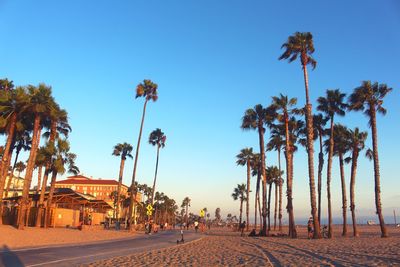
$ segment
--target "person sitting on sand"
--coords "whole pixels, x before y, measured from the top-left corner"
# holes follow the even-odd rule
[[[251,232],[250,232],[248,236],[251,237],[257,236],[256,235],[256,229],[253,228]]]
[[[308,233],[308,237],[310,240],[313,236],[313,219],[311,216],[308,221],[307,227]]]

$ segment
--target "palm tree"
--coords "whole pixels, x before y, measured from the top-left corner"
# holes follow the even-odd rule
[[[21,172],[23,172],[26,168],[26,164],[24,162],[20,161],[18,163],[17,162],[15,167],[18,173],[18,177],[20,177]]]
[[[14,85],[12,80],[8,80],[7,78],[3,79],[0,79],[0,91],[10,91],[14,89]]]
[[[349,110],[362,111],[369,117],[369,124],[372,130],[373,155],[374,165],[375,187],[375,200],[376,210],[380,223],[382,237],[388,237],[387,231],[382,213],[380,178],[379,160],[378,151],[378,139],[376,117],[376,112],[386,115],[386,109],[382,106],[384,97],[393,90],[385,84],[371,83],[371,81],[363,81],[360,87],[355,88],[349,99]]]
[[[10,85],[7,79],[6,83],[2,82],[2,88],[8,88],[5,90],[0,90],[0,127],[4,129],[7,135],[6,144],[4,145],[3,154],[0,164],[0,226],[2,223],[2,213],[3,209],[2,204],[4,187],[7,174],[11,159],[13,143],[17,129],[17,128],[21,128],[21,118],[25,113],[25,108],[29,100],[26,92],[24,88],[18,87],[14,90],[10,90]]]
[[[126,143],[118,143],[118,144],[114,146],[114,149],[112,155],[117,156],[121,158],[119,172],[119,177],[117,191],[116,197],[115,201],[116,201],[115,210],[115,214],[117,221],[119,218],[119,208],[121,199],[120,198],[121,188],[123,176],[125,161],[127,157],[132,158],[133,158],[131,154],[131,153],[133,149],[132,145],[129,144],[125,142]]]
[[[39,149],[36,157],[40,156],[39,163],[43,162],[45,169],[43,177],[43,185],[40,192],[40,196],[38,206],[36,220],[36,226],[41,227],[42,213],[44,210],[44,199],[48,177],[52,171],[51,168],[55,159],[53,156],[56,152],[56,145],[55,147],[56,138],[59,138],[61,134],[66,138],[71,130],[71,128],[68,122],[68,116],[67,112],[63,109],[56,103],[54,103],[52,108],[49,113],[47,118],[44,123],[48,130],[43,135],[48,141],[45,147]],[[36,158],[36,164],[38,161]],[[41,168],[38,169],[41,171]]]
[[[279,57],[279,60],[288,59],[290,63],[294,61],[299,57],[300,57],[304,77],[306,100],[305,112],[307,135],[307,143],[308,163],[309,177],[311,212],[314,224],[314,238],[321,238],[320,228],[316,205],[315,185],[314,176],[314,161],[313,126],[312,107],[309,96],[309,88],[307,66],[309,63],[314,70],[317,63],[315,59],[311,56],[315,50],[313,42],[313,35],[309,32],[296,32],[293,36],[289,36],[287,42],[283,44],[281,48],[285,48],[285,52]]]
[[[265,130],[264,125],[269,124],[273,121],[275,114],[274,108],[272,107],[264,108],[261,104],[257,104],[253,109],[247,109],[242,119],[242,123],[241,128],[244,130],[258,130],[259,137],[259,141],[261,160],[261,173],[263,180],[263,210],[262,214],[263,218],[263,222],[262,235],[265,236],[267,235],[266,212],[266,204],[267,206],[266,197],[266,187],[267,180],[265,166],[266,159],[265,158],[265,153],[264,136]]]
[[[185,197],[182,202],[181,207],[185,209],[185,218],[186,226],[188,226],[188,207],[190,206],[191,200],[189,197]]]
[[[232,193],[232,197],[235,201],[238,200],[240,201],[240,207],[239,222],[239,226],[242,222],[242,218],[243,202],[246,201],[247,201],[245,194],[246,190],[246,186],[243,182],[242,184],[238,184],[236,188],[234,188],[234,192]],[[247,220],[247,224],[249,223]]]
[[[159,154],[160,148],[164,148],[165,146],[166,138],[165,134],[160,130],[162,129],[157,128],[156,130],[152,131],[149,137],[149,143],[154,146],[157,146],[157,155],[156,162],[155,173],[153,182],[153,186],[151,202],[153,205],[154,191],[155,193],[157,175],[159,158]]]
[[[133,215],[135,196],[134,196],[137,165],[139,153],[141,137],[144,123],[146,108],[148,101],[152,100],[153,102],[157,101],[158,97],[157,92],[158,85],[154,83],[150,80],[144,80],[143,83],[138,84],[136,88],[136,98],[142,97],[146,98],[144,103],[142,116],[140,129],[138,139],[135,157],[134,163],[134,167],[132,176],[131,191],[131,195],[129,209],[129,218],[130,222],[129,227],[132,231],[134,222],[133,219]]]
[[[319,143],[318,172],[318,216],[319,222],[320,224],[321,216],[321,199],[322,193],[321,195],[322,185],[322,174],[324,161],[323,144],[322,138],[326,135],[326,131],[324,127],[329,119],[329,118],[325,117],[320,113],[318,114],[313,116],[314,135],[314,139],[318,138],[319,139]]]
[[[240,152],[236,157],[237,159],[236,164],[242,166],[246,165],[247,167],[247,172],[246,201],[246,219],[248,223],[247,224],[247,232],[249,229],[249,203],[250,199],[249,195],[250,191],[250,186],[251,166],[251,162],[254,156],[253,152],[253,148],[245,148],[240,151]]]
[[[272,97],[272,105],[274,106],[278,113],[277,117],[280,122],[283,123],[285,131],[285,155],[286,159],[287,195],[287,211],[289,215],[289,236],[292,238],[297,238],[297,233],[295,223],[293,207],[293,191],[292,186],[293,182],[292,171],[292,156],[294,151],[293,144],[290,139],[291,139],[289,126],[289,116],[292,114],[296,114],[300,111],[293,107],[298,103],[296,98],[289,98],[281,94],[279,97]]]
[[[334,119],[335,115],[344,116],[347,105],[344,100],[346,94],[341,93],[339,89],[334,90],[326,90],[326,97],[320,97],[317,99],[318,103],[317,109],[322,112],[328,117],[330,121],[329,142],[328,159],[327,174],[327,186],[328,208],[328,237],[331,238],[333,237],[332,221],[331,194],[330,188],[331,178],[332,160],[334,149]]]
[[[40,83],[38,87],[32,86],[28,86],[28,91],[30,99],[29,103],[27,105],[27,111],[34,115],[34,121],[32,137],[32,144],[28,160],[27,165],[22,196],[18,221],[18,229],[24,229],[24,219],[26,211],[26,207],[29,203],[29,191],[31,184],[34,166],[36,160],[36,156],[40,141],[40,135],[42,128],[42,121],[48,118],[49,115],[54,108],[55,104],[53,97],[51,95],[51,87]]]
[[[344,155],[348,152],[350,148],[349,139],[349,133],[348,128],[340,124],[336,124],[334,127],[334,150],[333,155],[338,156],[339,160],[342,194],[342,211],[343,221],[342,225],[343,229],[342,232],[342,236],[347,236],[347,198],[345,177],[344,170]],[[327,145],[329,146],[329,142]]]
[[[367,132],[361,132],[357,127],[353,130],[349,130],[349,148],[351,152],[351,157],[346,159],[347,161],[351,160],[352,163],[351,168],[350,192],[350,209],[352,214],[353,232],[354,238],[359,236],[358,232],[355,211],[355,182],[356,178],[357,164],[359,153],[365,146],[365,142],[367,138]]]
[[[68,141],[63,139],[57,138],[56,142],[55,151],[51,168],[52,175],[51,180],[49,193],[47,201],[46,213],[44,226],[47,228],[50,221],[50,218],[53,196],[55,188],[56,178],[58,174],[63,174],[66,172],[76,175],[79,174],[79,168],[75,165],[76,157],[75,153],[69,153],[70,145]]]
[[[281,169],[281,150],[284,145],[285,145],[285,141],[282,136],[282,135],[283,134],[278,131],[274,131],[275,128],[273,124],[271,127],[271,131],[270,140],[267,145],[267,151],[277,150],[278,154],[278,167],[279,173],[284,173]],[[277,191],[275,194],[276,201],[275,202],[274,223],[274,230],[276,230],[276,220],[277,206],[276,208],[277,199],[279,198],[279,206],[278,211],[279,209],[278,217],[279,221],[279,225],[278,227],[279,231],[282,231],[282,190],[283,180],[280,176],[275,185],[279,187],[279,197],[277,197]]]
[[[268,200],[267,212],[268,214],[268,228],[269,232],[271,230],[270,226],[270,222],[271,204],[272,186],[275,182],[275,185],[277,181],[279,181],[281,174],[276,166],[269,166],[271,167],[267,167],[267,174],[269,187]]]
[[[260,200],[259,193],[260,189],[261,173],[261,157],[259,153],[254,153],[253,156],[251,163],[252,172],[252,176],[257,176],[256,188],[255,199],[255,215],[254,220],[255,218],[254,228],[257,229],[257,208],[260,209]],[[260,212],[260,225],[262,225],[261,216],[261,209]]]

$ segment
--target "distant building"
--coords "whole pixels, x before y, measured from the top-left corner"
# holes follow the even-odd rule
[[[111,198],[112,192],[117,191],[118,185],[118,181],[109,179],[95,179],[80,175],[70,176],[65,180],[57,181],[54,188],[69,188],[77,192],[87,195],[92,195],[96,199],[105,201],[109,203],[113,203],[113,199]],[[121,184],[121,196],[128,196],[128,186]],[[138,193],[136,199],[139,203],[141,200],[141,195],[142,194]]]
[[[7,194],[7,197],[11,197],[21,195],[24,183],[25,178],[13,176],[10,179],[10,176],[8,175],[5,180],[4,186],[3,197],[6,197],[6,192]],[[6,191],[8,187],[9,191],[7,192]]]

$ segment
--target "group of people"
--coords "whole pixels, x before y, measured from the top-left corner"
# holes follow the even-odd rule
[[[159,225],[155,223],[154,222],[152,219],[145,223],[145,232],[146,234],[157,233],[159,228],[163,231],[168,229],[168,224],[167,222],[163,223],[161,222]]]
[[[314,224],[313,217],[310,217],[308,221],[307,226],[308,238],[311,239],[313,238],[314,230]],[[326,238],[328,234],[327,226],[324,225],[321,232],[323,237]]]

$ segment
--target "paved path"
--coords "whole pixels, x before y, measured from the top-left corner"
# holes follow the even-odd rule
[[[179,231],[166,231],[151,235],[140,234],[128,239],[123,239],[86,244],[81,244],[47,247],[9,250],[6,246],[0,249],[0,266],[8,267],[13,266],[24,266],[28,267],[39,266],[72,266],[104,259],[162,248],[173,246],[177,246],[176,240],[181,238]],[[185,231],[185,242],[193,241],[202,237],[202,234],[189,231]]]

